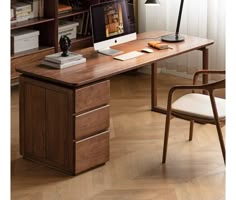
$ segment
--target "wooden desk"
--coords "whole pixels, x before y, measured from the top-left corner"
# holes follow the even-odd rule
[[[109,101],[110,87],[109,77],[151,64],[152,68],[152,80],[151,78],[152,95],[151,102],[152,106],[152,110],[165,113],[165,111],[157,106],[157,66],[156,62],[164,59],[195,50],[201,50],[203,54],[203,69],[208,69],[208,50],[206,47],[214,43],[211,40],[189,36],[185,36],[185,42],[169,44],[174,49],[160,50],[156,50],[152,53],[141,56],[130,60],[124,61],[115,60],[111,57],[98,54],[91,47],[77,52],[83,54],[87,59],[86,63],[60,70],[53,69],[36,63],[29,65],[18,67],[17,71],[22,73],[20,80],[20,151],[24,158],[32,160],[49,166],[71,174],[76,174],[104,163],[109,159]],[[138,34],[138,40],[115,46],[115,48],[126,52],[138,50],[148,46],[147,42],[151,40],[146,38],[156,38],[170,33],[163,31],[156,31],[146,33]],[[204,83],[208,80],[204,77]]]

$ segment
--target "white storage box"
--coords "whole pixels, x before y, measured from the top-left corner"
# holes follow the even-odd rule
[[[35,30],[25,29],[16,29],[18,30],[13,30],[11,33],[11,47],[12,53],[17,53],[28,50],[36,48],[40,47],[39,46],[39,31]]]
[[[68,36],[71,39],[75,39],[77,34],[77,26],[80,24],[77,22],[68,21],[62,20],[64,21],[59,21],[58,34],[58,41],[59,41],[61,36],[64,35]]]

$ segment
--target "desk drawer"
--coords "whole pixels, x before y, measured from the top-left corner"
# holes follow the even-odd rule
[[[102,133],[83,140],[79,141],[75,143],[75,172],[76,174],[102,164],[109,160],[109,132],[107,131]]]
[[[110,91],[110,81],[106,80],[108,81],[105,81],[90,85],[76,90],[75,95],[75,111],[76,113],[80,113],[86,111],[105,105],[109,103]]]
[[[84,113],[75,117],[75,140],[80,140],[91,136],[103,131],[107,130],[109,127],[109,105],[107,105],[100,108]]]

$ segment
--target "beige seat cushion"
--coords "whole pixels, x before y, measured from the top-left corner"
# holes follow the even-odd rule
[[[176,111],[180,113],[187,114],[193,116],[209,119],[214,119],[214,117],[210,100],[210,97],[207,95],[200,94],[196,93],[191,93],[183,96],[176,100],[172,105],[173,112],[174,111]],[[219,119],[224,118],[225,116],[225,99],[215,97]]]

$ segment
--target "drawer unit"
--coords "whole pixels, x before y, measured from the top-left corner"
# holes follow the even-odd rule
[[[109,160],[109,132],[107,131],[102,133],[76,142],[75,145],[75,173],[79,173],[83,171],[87,170],[95,166],[101,165],[102,164]]]
[[[105,81],[89,85],[78,89],[59,86],[46,82],[35,80],[21,75],[20,82],[20,117],[20,122],[21,126],[20,131],[20,151],[24,158],[32,160],[73,175],[95,167],[104,163],[109,160],[109,104],[109,81]]]
[[[97,109],[81,114],[75,117],[75,140],[80,140],[91,136],[99,133],[108,129],[109,127],[109,105],[107,105]]]
[[[75,97],[75,113],[79,113],[94,109],[107,104],[109,103],[110,93],[110,83],[107,79],[107,81],[105,81],[93,84],[76,90]]]

